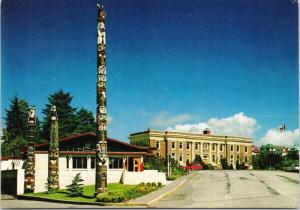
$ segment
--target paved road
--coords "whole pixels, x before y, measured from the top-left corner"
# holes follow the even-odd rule
[[[295,173],[290,173],[279,171],[223,171],[215,170],[213,171],[201,171],[182,186],[172,193],[157,202],[152,204],[152,207],[169,208],[236,208],[299,208],[299,174]]]
[[[123,207],[117,206],[105,206],[87,205],[67,204],[60,203],[46,202],[40,201],[20,200],[0,200],[0,207],[3,208],[35,208],[39,209],[44,208],[48,209],[55,208],[75,208],[80,209],[99,208],[146,208],[142,206],[139,207],[137,206],[121,206]]]

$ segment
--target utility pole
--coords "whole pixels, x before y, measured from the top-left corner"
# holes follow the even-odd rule
[[[34,153],[35,149],[35,145],[34,141],[35,137],[35,132],[36,120],[35,107],[31,107],[29,108],[28,117],[28,147],[26,160],[25,171],[25,180],[24,187],[25,193],[27,193],[34,192],[35,186],[35,155]]]
[[[98,143],[96,147],[96,176],[95,193],[95,197],[99,193],[105,192],[107,188],[107,164],[108,160],[107,149],[107,130],[106,101],[106,52],[105,29],[105,20],[106,14],[102,5],[97,4],[98,11],[97,28],[97,97],[96,102],[97,126],[96,131],[97,139]]]

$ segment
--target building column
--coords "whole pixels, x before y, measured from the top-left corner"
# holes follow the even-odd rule
[[[200,142],[200,155],[203,161],[203,142]]]
[[[217,158],[217,164],[220,164],[220,143],[217,143],[217,156],[216,154]]]
[[[209,146],[209,162],[211,165],[212,161],[212,144],[210,141]]]
[[[195,159],[194,154],[195,153],[194,148],[194,143],[192,140],[191,145],[191,162]]]

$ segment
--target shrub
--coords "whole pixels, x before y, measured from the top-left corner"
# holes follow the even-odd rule
[[[161,182],[158,182],[158,185],[159,187],[163,185],[162,184]]]
[[[165,179],[170,180],[175,180],[176,178],[176,176],[169,176]]]
[[[153,185],[149,182],[147,182],[146,185],[148,187],[152,186]]]
[[[156,186],[156,183],[154,182],[153,181],[151,185],[153,186]]]
[[[228,168],[228,169],[233,170],[233,165],[231,163]]]
[[[82,186],[83,184],[79,183],[83,181],[84,180],[80,177],[80,173],[76,174],[76,175],[72,181],[73,182],[69,185],[65,187],[67,187],[67,190],[70,196],[74,197],[82,195],[83,191],[83,187]]]
[[[226,170],[227,168],[228,170],[228,164],[226,159],[224,158],[222,158],[221,161],[222,169]]]
[[[121,202],[125,200],[125,198],[124,194],[118,191],[110,191],[112,192],[107,192],[98,194],[96,198],[97,201],[102,202]]]
[[[138,185],[141,186],[145,186],[145,184],[146,183],[142,182]]]

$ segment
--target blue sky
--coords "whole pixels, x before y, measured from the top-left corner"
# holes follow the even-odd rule
[[[201,123],[208,123],[211,118],[224,119],[234,119],[234,115],[240,113],[245,120],[254,119],[256,124],[249,129],[255,129],[250,133],[256,142],[263,137],[267,131],[285,123],[291,131],[298,128],[298,14],[297,4],[293,1],[285,0],[192,0],[186,1],[172,0],[116,0],[112,1],[102,0],[107,14],[106,33],[107,41],[107,85],[108,113],[112,120],[108,128],[109,136],[126,141],[130,133],[144,130],[149,127],[160,130],[175,129],[176,125],[195,125]],[[2,2],[1,33],[2,58],[1,63],[1,117],[5,115],[4,109],[9,107],[9,99],[16,95],[37,107],[39,117],[43,118],[41,111],[47,102],[47,96],[60,89],[71,93],[74,97],[72,105],[77,108],[82,107],[95,112],[96,87],[96,27],[97,15],[96,0],[7,0]]]

